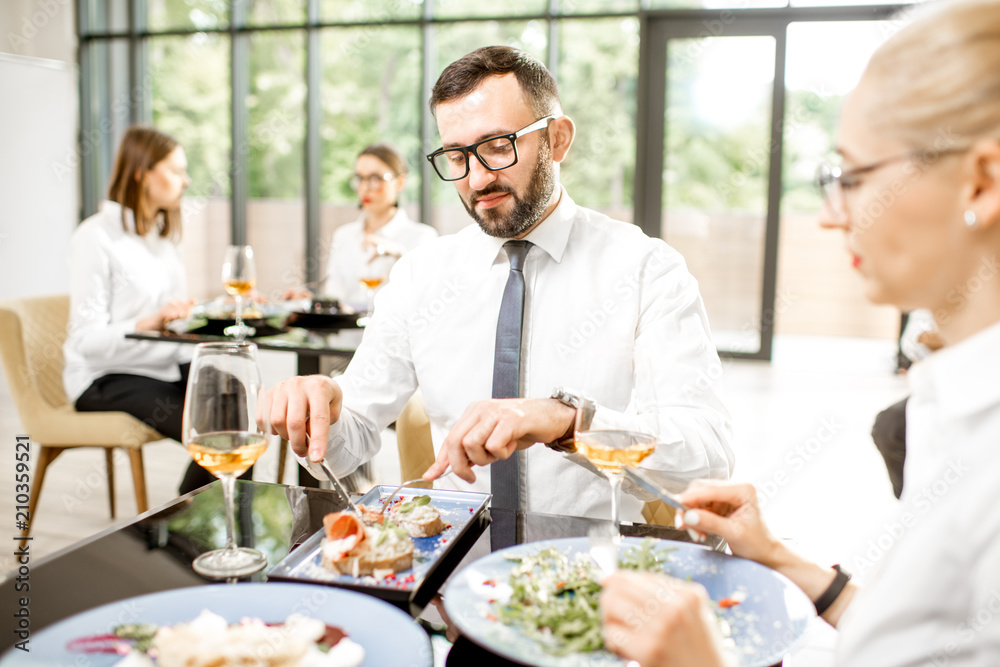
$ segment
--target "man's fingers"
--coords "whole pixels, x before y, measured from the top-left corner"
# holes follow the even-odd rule
[[[422,477],[427,481],[433,481],[442,475],[449,465],[449,460],[447,450],[446,448],[442,447],[435,462],[429,467]]]
[[[308,392],[309,418],[309,434],[308,455],[310,460],[319,462],[325,458],[329,429],[331,421],[330,409],[331,397],[319,387]]]

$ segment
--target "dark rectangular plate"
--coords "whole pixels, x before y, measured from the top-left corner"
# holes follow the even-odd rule
[[[354,313],[330,311],[292,311],[286,321],[286,325],[308,329],[323,330],[334,330],[358,328],[358,319],[364,316],[364,313]]]
[[[411,613],[423,608],[443,584],[452,571],[482,534],[490,521],[487,509],[491,494],[435,489],[403,488],[401,495],[407,499],[420,495],[428,495],[448,527],[439,535],[427,538],[414,538],[414,563],[411,569],[396,573],[395,579],[378,581],[373,577],[356,577],[332,572],[322,566],[320,553],[324,536],[323,528],[316,532],[268,572],[268,579],[326,584],[367,593],[392,603]],[[394,486],[375,486],[356,503],[381,509],[381,499],[392,491]],[[412,574],[412,581],[407,580]]]

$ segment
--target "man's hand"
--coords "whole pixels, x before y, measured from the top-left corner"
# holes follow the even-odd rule
[[[339,419],[342,406],[342,392],[338,384],[326,375],[295,376],[280,383],[266,393],[261,405],[269,416],[271,431],[287,440],[296,454],[312,461],[322,461],[326,452],[329,426]]]
[[[475,474],[471,469],[472,465],[484,466],[509,457],[517,450],[526,448],[538,442],[552,442],[563,436],[574,425],[576,410],[553,399],[493,399],[470,404],[449,432],[435,462],[424,475],[424,479],[432,481],[444,473],[449,464],[457,476],[470,483],[476,480]]]

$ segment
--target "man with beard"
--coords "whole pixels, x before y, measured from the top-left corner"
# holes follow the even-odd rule
[[[717,393],[721,371],[697,285],[679,254],[660,240],[646,237],[639,228],[577,206],[559,183],[558,170],[572,143],[576,126],[562,112],[555,80],[540,62],[518,49],[496,46],[476,50],[447,67],[434,87],[431,101],[443,147],[428,156],[440,178],[453,182],[465,207],[476,224],[407,253],[394,267],[389,284],[380,293],[364,339],[346,373],[335,380],[322,376],[292,378],[267,395],[273,427],[299,452],[345,473],[372,457],[380,445],[379,432],[393,421],[417,388],[422,391],[439,457],[425,477],[437,478],[450,464],[456,474],[441,479],[440,486],[493,492],[495,506],[578,516],[609,517],[610,493],[605,480],[539,443],[556,444],[578,428],[623,429],[653,434],[659,444],[643,466],[668,472],[680,485],[694,477],[729,478],[733,463],[728,414]],[[621,505],[622,519],[640,520],[641,500],[626,496]],[[496,463],[484,475],[471,468]]]

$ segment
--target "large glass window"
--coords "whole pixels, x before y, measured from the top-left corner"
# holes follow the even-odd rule
[[[775,44],[771,36],[677,39],[668,41],[665,134],[661,236],[682,254],[699,283],[717,344],[725,349],[752,354],[760,349],[761,328],[759,318],[763,274]]]
[[[216,297],[223,247],[236,237],[258,247],[259,286],[269,296],[323,276],[333,230],[359,215],[354,193],[348,185],[357,153],[370,142],[387,141],[400,148],[411,168],[401,202],[409,214],[447,235],[471,223],[452,186],[436,178],[423,156],[441,143],[426,103],[433,84],[444,67],[475,48],[498,44],[520,47],[546,63],[559,81],[564,110],[577,124],[576,143],[561,168],[561,180],[577,203],[636,224],[677,247],[700,282],[719,346],[766,358],[775,318],[782,332],[888,336],[896,330],[895,312],[866,305],[850,280],[820,280],[814,276],[840,267],[839,246],[813,224],[820,202],[812,184],[815,162],[830,155],[839,105],[873,49],[898,26],[891,13],[919,0],[851,8],[862,0],[516,0],[494,4],[442,0],[76,0],[81,29],[81,164],[84,216],[93,213],[105,190],[115,146],[128,123],[149,122],[177,137],[186,149],[192,183],[185,201],[184,243],[192,297]],[[774,65],[785,61],[785,86],[774,88]]]
[[[778,262],[778,298],[776,302],[776,330],[780,333],[816,334],[892,338],[899,330],[899,313],[895,308],[873,305],[866,300],[860,275],[850,269],[841,236],[820,228],[816,216],[822,202],[814,182],[816,166],[822,160],[835,161],[836,129],[841,106],[846,95],[856,84],[872,52],[898,27],[890,22],[792,23],[788,29],[788,51],[785,81],[786,97],[781,228]],[[838,53],[836,60],[829,57],[830,53]]]
[[[420,30],[413,26],[390,27],[372,26],[364,30],[338,28],[324,31],[321,42],[322,62],[321,173],[320,272],[325,271],[330,242],[336,227],[359,218],[358,196],[349,186],[359,152],[371,143],[386,142],[396,147],[407,160],[409,171],[401,202],[411,219],[419,220],[419,198],[423,157],[420,139],[421,98],[420,91]]]
[[[280,299],[285,290],[302,283],[294,268],[302,262],[305,252],[304,147],[306,86],[305,79],[305,40],[302,31],[283,31],[254,32],[250,45],[250,88],[246,103],[248,114],[247,144],[237,149],[248,154],[248,173],[247,242],[256,248],[257,285],[260,292],[274,300]]]
[[[633,214],[636,98],[638,70],[639,23],[633,16],[609,19],[565,20],[559,22],[559,53],[556,71],[564,112],[576,122],[577,134],[569,155],[561,168],[561,180],[577,204],[601,211],[618,220],[632,221]],[[579,44],[588,44],[588,49],[580,49]]]
[[[152,122],[159,129],[175,137],[185,149],[191,183],[184,201],[183,245],[188,273],[188,294],[197,299],[214,297],[219,293],[221,265],[230,234],[230,147],[231,143],[229,38],[221,35],[196,34],[189,37],[157,37],[148,39],[148,51],[152,104]]]

